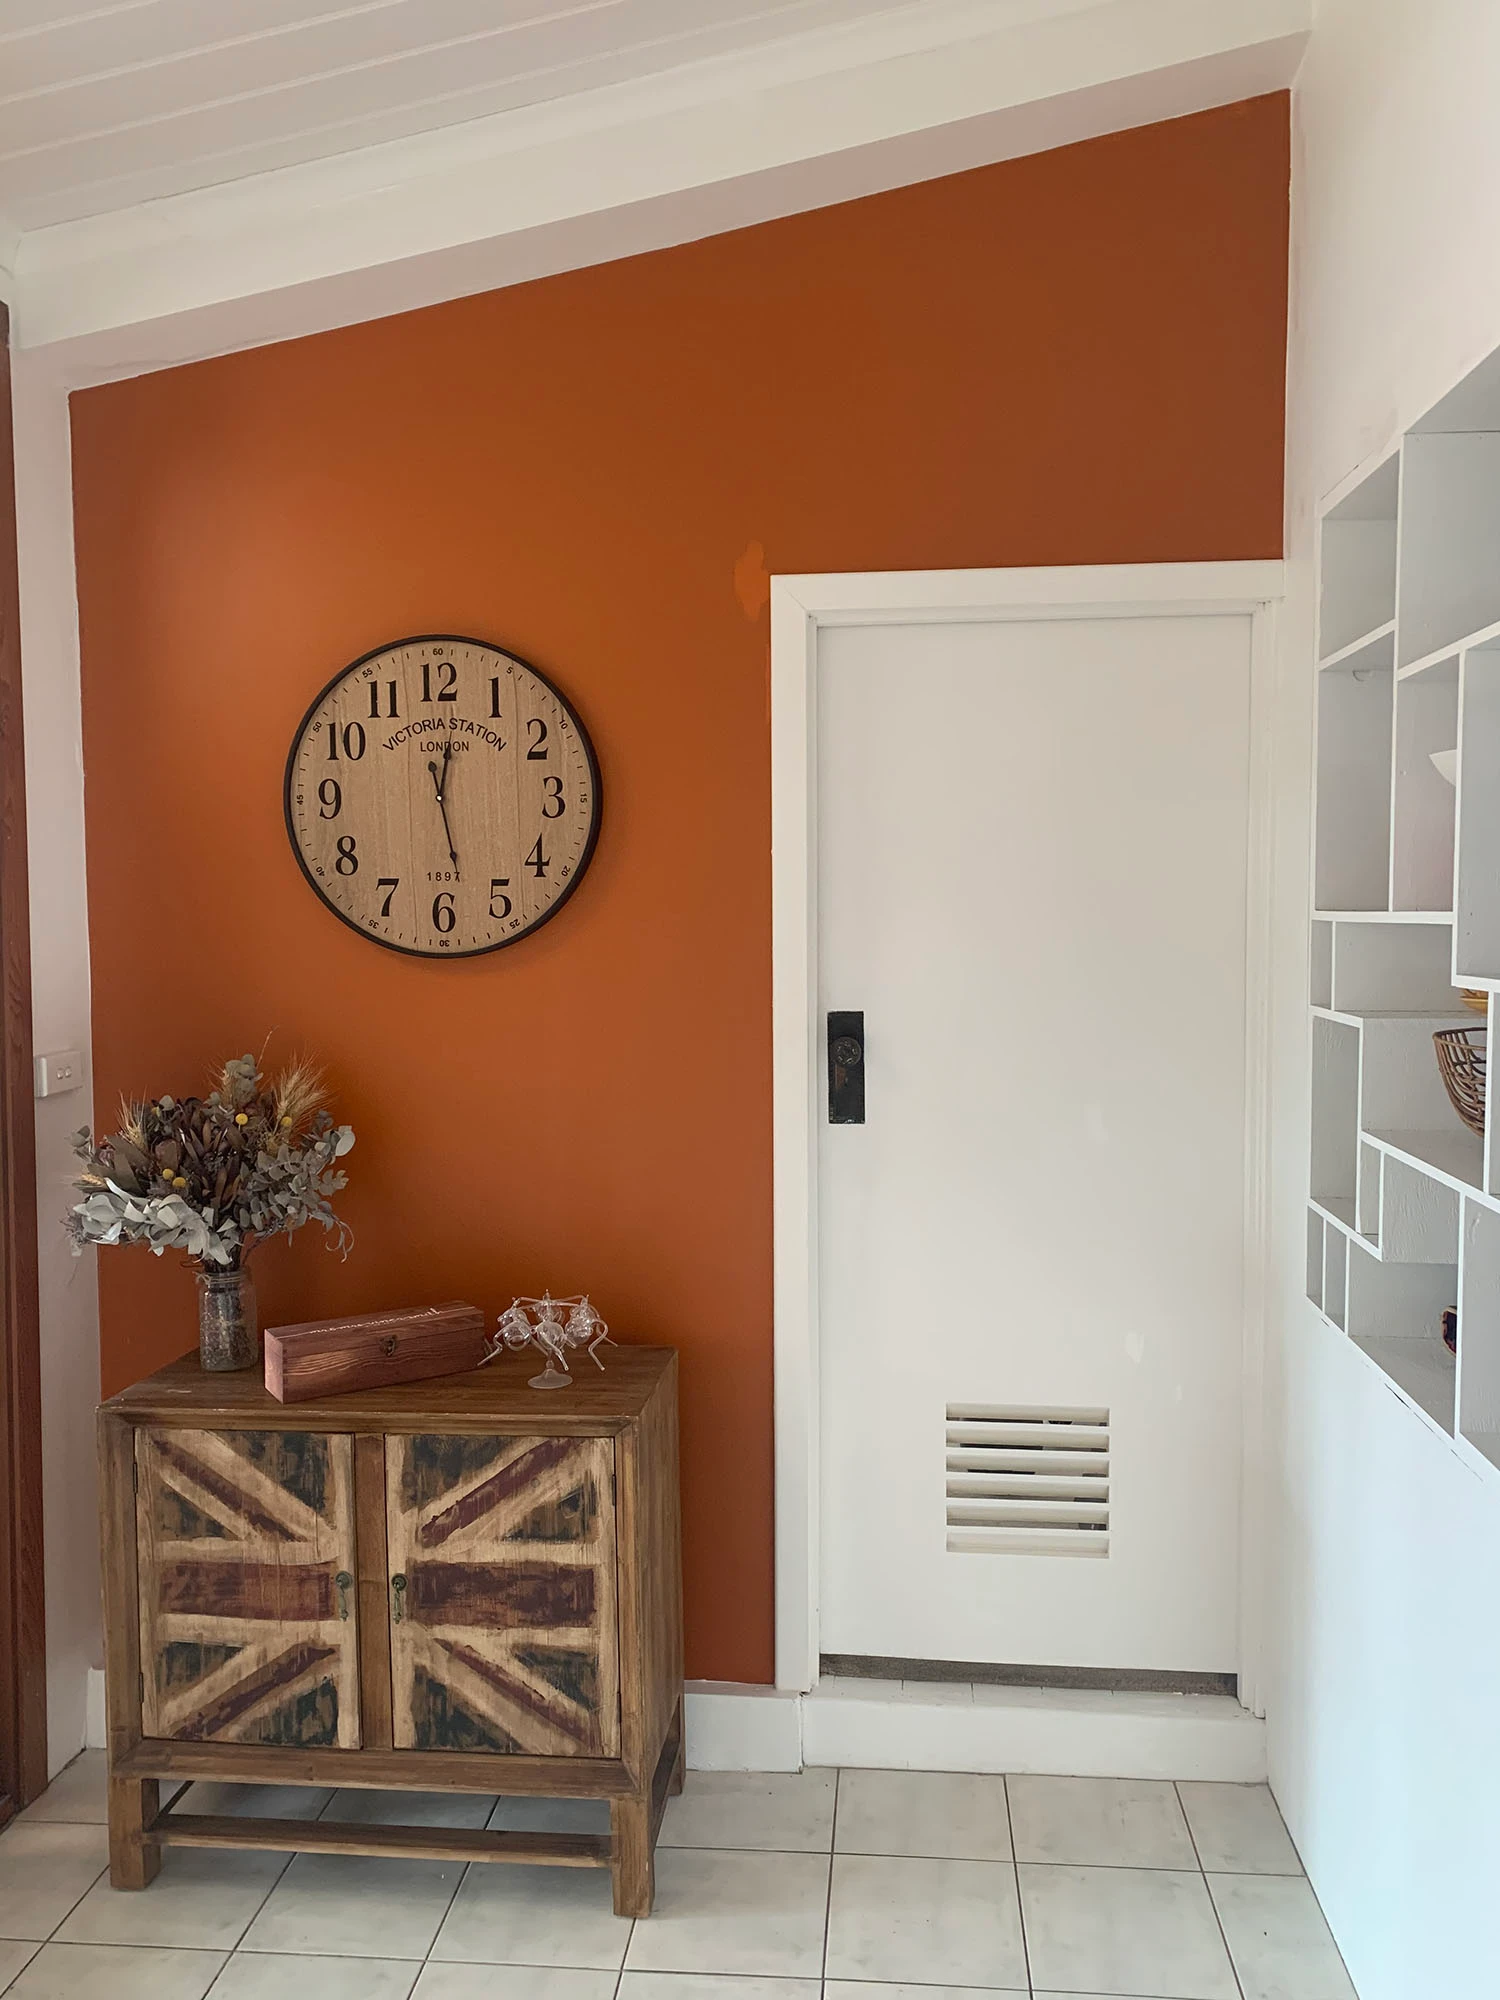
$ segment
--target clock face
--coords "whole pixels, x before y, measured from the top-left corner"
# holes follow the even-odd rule
[[[492,951],[519,940],[554,914],[576,887],[591,859],[599,824],[600,786],[592,748],[579,718],[555,687],[527,663],[481,640],[434,634],[397,642],[362,657],[333,679],[311,705],[292,743],[285,778],[285,818],[295,854],[312,888],[344,922],[389,949],[431,958],[457,958]]]

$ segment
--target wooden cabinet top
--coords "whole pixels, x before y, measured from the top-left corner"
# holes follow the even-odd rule
[[[300,1430],[413,1431],[439,1425],[459,1430],[513,1429],[526,1435],[600,1435],[621,1431],[638,1419],[659,1388],[675,1376],[676,1352],[666,1348],[620,1345],[604,1348],[602,1373],[585,1356],[578,1359],[571,1388],[547,1391],[531,1389],[528,1379],[546,1365],[538,1352],[528,1349],[461,1374],[283,1404],[268,1394],[258,1368],[236,1373],[204,1373],[195,1353],[183,1357],[104,1402],[100,1412],[135,1422]]]

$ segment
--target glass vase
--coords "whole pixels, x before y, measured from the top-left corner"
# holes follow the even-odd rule
[[[203,1371],[218,1372],[247,1369],[257,1365],[261,1355],[255,1287],[249,1271],[242,1269],[200,1269],[197,1274],[199,1302],[200,1362]]]

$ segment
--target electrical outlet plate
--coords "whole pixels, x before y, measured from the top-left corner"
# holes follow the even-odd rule
[[[67,1093],[79,1089],[83,1080],[82,1053],[76,1049],[34,1056],[36,1098],[43,1098]]]

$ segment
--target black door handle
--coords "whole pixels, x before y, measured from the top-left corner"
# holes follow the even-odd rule
[[[831,1124],[852,1124],[865,1122],[864,1016],[862,1011],[829,1011],[827,1018],[828,1052],[828,1117]]]

